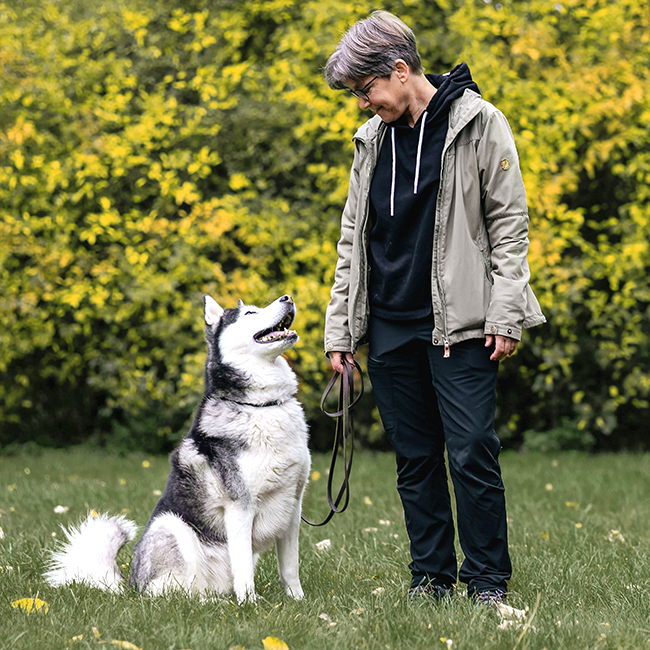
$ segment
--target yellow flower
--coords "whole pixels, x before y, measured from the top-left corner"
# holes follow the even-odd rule
[[[29,614],[33,611],[38,611],[42,610],[46,614],[49,610],[49,605],[45,602],[37,598],[22,598],[11,603],[11,606],[16,609],[20,609]]]
[[[313,471],[311,475],[311,480],[314,481],[318,481],[321,477],[321,476],[320,472],[316,471]]]
[[[549,538],[549,533],[547,532],[541,532],[540,534],[543,539],[548,540]]]
[[[575,527],[579,529],[580,528],[582,528],[582,524],[581,523],[577,523],[576,522]]]
[[[263,645],[265,650],[289,650],[287,644],[277,638],[273,637],[267,637],[262,640]]]
[[[545,486],[545,489],[548,491],[552,491],[553,489],[553,485],[551,483],[547,483]]]
[[[127,482],[126,479],[122,478],[119,478],[118,481],[119,485],[126,485]]]
[[[578,508],[579,508],[579,503],[570,501],[566,501],[565,504],[567,507]]]
[[[142,467],[145,468],[149,468],[150,466],[150,461],[146,460],[142,461]]]
[[[373,504],[371,500],[368,496],[364,496],[364,504],[369,506],[373,505]]]

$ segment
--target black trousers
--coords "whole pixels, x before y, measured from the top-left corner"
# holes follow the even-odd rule
[[[508,551],[504,488],[498,458],[501,446],[493,427],[496,402],[496,379],[498,363],[489,360],[492,349],[485,348],[485,340],[476,339],[452,345],[450,358],[443,358],[443,349],[421,340],[412,340],[396,349],[376,353],[379,345],[374,346],[371,337],[371,350],[368,361],[368,370],[383,424],[396,455],[398,476],[398,489],[404,508],[406,525],[411,544],[413,586],[425,582],[448,586],[457,582],[457,564],[454,543],[454,526],[444,458],[445,444],[456,500],[459,539],[465,558],[458,574],[460,581],[467,583],[469,596],[478,590],[499,588],[504,590],[511,575],[511,564]]]

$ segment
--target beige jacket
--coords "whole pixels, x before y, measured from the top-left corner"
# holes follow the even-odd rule
[[[503,114],[473,91],[467,89],[463,96],[452,104],[446,141],[443,149],[440,188],[437,200],[431,275],[431,292],[434,320],[431,343],[445,347],[446,354],[453,344],[468,339],[500,334],[520,340],[522,330],[545,322],[545,318],[528,283],[530,274],[527,259],[529,223],[525,191],[512,132]],[[355,136],[355,152],[350,177],[348,197],[342,216],[341,235],[337,248],[339,257],[325,321],[325,351],[355,352],[366,340],[369,314],[368,278],[369,204],[370,185],[386,127],[379,116],[375,116],[359,128]]]

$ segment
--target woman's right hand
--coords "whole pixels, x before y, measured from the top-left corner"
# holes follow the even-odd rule
[[[354,366],[354,358],[352,353],[348,352],[344,353],[335,351],[330,353],[329,356],[332,368],[340,374],[343,374],[344,363],[348,363],[350,366]]]

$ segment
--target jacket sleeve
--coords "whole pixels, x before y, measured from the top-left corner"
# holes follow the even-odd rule
[[[527,287],[530,276],[527,258],[529,222],[525,190],[513,135],[505,116],[496,109],[488,118],[483,135],[478,145],[477,155],[481,180],[482,203],[491,252],[490,256],[492,283],[492,290],[485,325],[485,335],[502,335],[520,340],[527,300]]]
[[[337,246],[338,260],[336,265],[334,283],[331,290],[331,298],[326,311],[325,321],[324,344],[326,354],[334,351],[349,352],[353,349],[349,324],[349,310],[350,272],[353,254],[355,227],[355,218],[358,212],[357,207],[359,193],[358,180],[359,145],[357,142],[350,177],[348,195],[341,219],[341,234]]]

